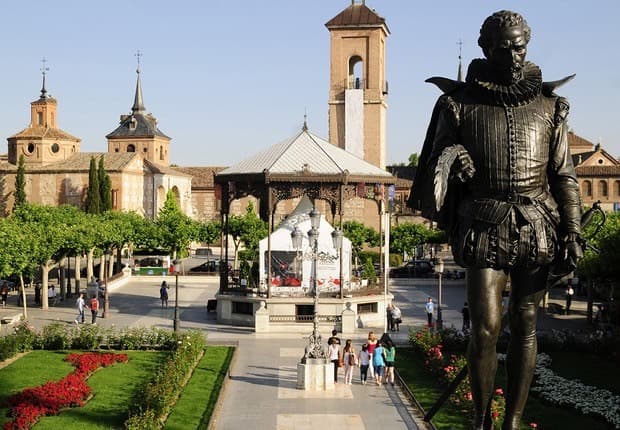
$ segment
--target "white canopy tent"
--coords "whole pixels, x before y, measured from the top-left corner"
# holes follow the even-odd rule
[[[297,207],[276,229],[271,235],[271,243],[272,273],[268,276],[268,237],[259,242],[259,253],[260,286],[262,291],[266,291],[270,286],[272,295],[279,296],[304,296],[313,291],[311,250],[307,233],[311,228],[309,214],[313,207],[312,203],[307,196],[303,196]],[[342,246],[342,255],[337,255],[338,251],[333,247],[332,234],[334,228],[321,213],[319,229],[317,279],[319,292],[340,292],[340,258],[342,258],[342,281],[346,290],[350,284],[351,262],[351,241],[343,237]],[[302,245],[300,252],[295,249],[292,241],[291,234],[297,226],[303,234]]]

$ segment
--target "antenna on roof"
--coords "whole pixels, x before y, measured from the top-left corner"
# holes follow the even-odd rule
[[[41,70],[43,78],[42,81],[41,98],[47,98],[46,92],[47,93],[45,85],[46,81],[46,72],[49,71],[49,67],[46,66],[47,59],[44,56],[41,61],[43,65],[40,70]]]

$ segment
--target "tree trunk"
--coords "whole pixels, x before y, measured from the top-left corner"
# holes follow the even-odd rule
[[[120,273],[122,270],[122,247],[118,247],[117,249],[116,247],[116,273]]]
[[[88,252],[87,257],[87,282],[91,282],[94,275],[93,262],[94,264],[94,252],[95,248],[91,248]]]
[[[115,263],[114,254],[111,254],[109,259],[107,267],[108,273],[108,280],[114,273],[114,267]],[[104,258],[105,260],[105,255]]]
[[[75,294],[79,296],[80,288],[81,267],[80,269],[81,262],[81,259],[79,255],[76,255],[75,258],[74,272]]]
[[[42,305],[41,307],[45,310],[49,308],[48,291],[48,284],[49,274],[48,263],[40,265],[41,271],[42,282],[41,295],[41,301]]]
[[[60,296],[64,298],[66,295],[66,282],[67,276],[65,267],[67,258],[66,257],[62,257],[59,261],[58,272],[58,280],[60,292],[59,291]]]
[[[22,294],[23,314],[23,318],[24,320],[28,318],[27,311],[26,294],[23,277],[21,272],[19,276],[20,280],[20,288],[21,286],[20,293]]]
[[[101,280],[106,279],[104,278],[105,274],[105,254],[102,254],[100,257],[99,268],[99,274],[98,278]]]

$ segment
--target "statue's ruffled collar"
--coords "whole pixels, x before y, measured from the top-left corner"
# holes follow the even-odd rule
[[[500,84],[493,82],[493,72],[486,59],[474,59],[469,66],[466,81],[474,86],[476,89],[489,103],[504,106],[521,106],[529,103],[541,93],[542,85],[542,74],[539,68],[534,64],[530,62],[526,62],[523,67],[523,79],[513,84],[507,85]]]

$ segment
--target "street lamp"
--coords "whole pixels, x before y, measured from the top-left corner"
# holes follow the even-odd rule
[[[311,224],[311,228],[307,233],[311,252],[307,254],[301,255],[303,234],[297,226],[292,230],[291,237],[293,246],[297,252],[299,258],[312,261],[312,269],[311,278],[314,291],[313,318],[313,331],[309,338],[309,343],[306,348],[302,363],[306,363],[306,359],[326,359],[326,354],[322,344],[321,336],[319,332],[319,318],[318,314],[320,293],[318,289],[317,272],[319,253],[318,246],[319,230],[321,215],[319,211],[313,208],[309,215]],[[342,231],[337,229],[332,232],[332,237],[333,245],[336,250],[336,257],[322,254],[321,258],[333,261],[337,258],[342,242]]]
[[[180,261],[177,259],[173,260],[173,264],[175,276],[175,302],[174,315],[173,328],[174,332],[178,332],[180,325],[179,315],[178,308],[178,277],[180,269]]]
[[[108,260],[111,253],[110,249],[106,249],[104,253],[104,298],[103,314],[102,315],[103,319],[108,317],[110,302],[109,298],[108,279]]]
[[[444,270],[444,264],[442,259],[440,258],[435,266],[435,270],[438,274],[438,296],[437,319],[437,326],[438,330],[443,328],[442,312],[441,305],[442,307],[442,277]]]

